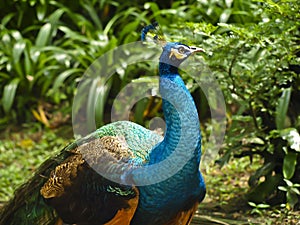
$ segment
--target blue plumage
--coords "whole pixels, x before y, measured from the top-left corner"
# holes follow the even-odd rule
[[[163,52],[160,58],[159,66],[160,86],[160,92],[163,99],[163,108],[166,124],[166,132],[163,141],[153,148],[150,154],[148,165],[154,165],[165,162],[163,166],[159,167],[160,171],[150,168],[147,174],[133,176],[138,183],[142,180],[146,182],[152,179],[156,176],[170,176],[158,183],[139,187],[140,194],[139,205],[132,221],[132,225],[143,224],[166,224],[174,218],[182,211],[186,211],[198,202],[201,202],[205,195],[205,186],[203,178],[199,170],[199,166],[201,155],[201,140],[200,127],[197,110],[192,97],[186,87],[178,72],[178,65],[191,55],[193,50],[189,47],[180,43],[167,43],[163,48]],[[196,51],[201,51],[199,49],[192,48]]]

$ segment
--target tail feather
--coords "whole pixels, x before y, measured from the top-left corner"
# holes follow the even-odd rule
[[[40,190],[43,185],[49,176],[52,169],[62,162],[63,160],[70,153],[67,151],[62,151],[57,157],[48,159],[41,165],[39,169],[31,179],[27,182],[18,188],[15,192],[14,198],[9,201],[0,211],[0,225],[31,225],[35,224],[44,225],[54,225],[58,219],[58,217],[54,210],[46,204],[40,194]]]

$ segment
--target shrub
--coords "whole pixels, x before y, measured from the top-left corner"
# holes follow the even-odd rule
[[[287,201],[287,207],[292,208],[299,202],[300,164],[300,138],[299,134],[300,116],[299,94],[300,89],[299,44],[299,6],[296,1],[280,2],[267,1],[261,4],[259,11],[260,22],[256,23],[232,24],[219,23],[217,27],[206,23],[194,24],[189,24],[190,28],[203,39],[203,45],[213,54],[207,57],[207,62],[217,78],[224,92],[228,109],[228,124],[226,136],[226,145],[223,149],[223,156],[218,163],[225,164],[231,156],[240,157],[252,157],[259,154],[263,160],[263,164],[249,180],[251,190],[248,196],[249,200],[256,203],[265,201],[276,204]]]

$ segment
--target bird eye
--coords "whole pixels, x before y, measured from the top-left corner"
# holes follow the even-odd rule
[[[185,53],[185,49],[183,47],[179,47],[181,48],[178,48],[178,52],[181,54],[184,54]]]

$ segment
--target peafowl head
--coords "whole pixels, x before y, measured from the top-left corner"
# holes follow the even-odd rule
[[[163,63],[176,67],[177,67],[185,60],[194,53],[199,52],[203,52],[205,51],[201,48],[186,45],[179,42],[168,42],[162,47],[163,49],[163,51],[160,57],[160,62]]]
[[[167,42],[159,27],[157,22],[154,22],[154,23],[147,26],[142,29],[141,35],[141,39],[144,43],[145,41],[149,42],[153,42],[162,47],[163,51],[160,57],[160,65],[164,63],[163,67],[173,67],[173,70],[179,67],[180,64],[195,52],[203,52],[205,51],[201,48],[186,45],[179,42]]]
[[[199,52],[206,52],[201,48],[191,46],[178,42],[167,42],[159,27],[157,22],[155,22],[147,26],[142,29],[141,36],[141,41],[150,43],[154,43],[162,47],[163,50],[160,57],[159,62],[159,71],[160,76],[178,74],[178,68],[182,62],[186,60],[190,56],[194,53]]]

